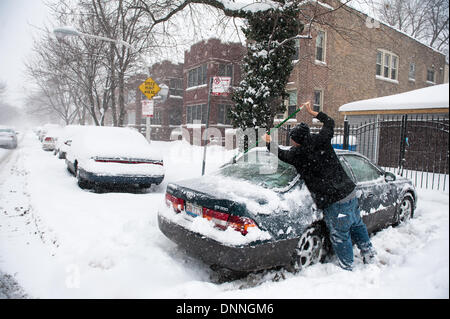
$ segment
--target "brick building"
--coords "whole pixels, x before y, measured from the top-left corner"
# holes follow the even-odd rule
[[[206,125],[209,79],[214,76],[230,76],[232,79],[231,85],[234,86],[240,82],[241,76],[240,64],[247,49],[239,43],[223,43],[217,39],[210,39],[207,41],[202,41],[191,46],[190,50],[185,51],[183,76],[184,80],[183,121],[183,127],[190,131],[191,138],[195,121],[201,121],[202,133]],[[227,115],[227,110],[234,105],[230,96],[211,96],[209,127],[218,129],[221,133],[221,137],[225,136],[225,129],[233,127]]]
[[[306,27],[303,34],[311,34],[312,39],[301,39],[297,40],[298,54],[294,59],[295,66],[286,89],[290,96],[287,102],[288,110],[285,114],[279,115],[279,119],[286,117],[296,104],[311,100],[316,110],[322,110],[337,120],[337,124],[342,124],[345,116],[337,112],[340,106],[349,102],[394,94],[448,82],[448,73],[446,67],[445,55],[388,26],[368,18],[365,14],[348,7],[331,10],[343,4],[331,0],[319,2],[311,2],[302,14],[307,15],[309,9],[317,13],[328,13],[323,16],[324,22],[312,24],[311,28]],[[299,112],[296,120],[312,123],[312,119],[303,112]]]

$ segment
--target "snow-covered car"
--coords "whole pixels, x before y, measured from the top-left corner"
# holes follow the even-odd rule
[[[61,128],[61,126],[57,124],[54,124],[48,123],[44,125],[38,130],[38,137],[41,142],[43,142],[44,139],[49,130],[60,130]]]
[[[6,127],[0,127],[0,147],[7,148],[16,148],[17,146],[17,135],[14,129]]]
[[[86,126],[76,125],[68,125],[63,128],[63,129],[60,135],[55,144],[55,147],[54,152],[56,156],[57,154],[59,159],[65,159],[67,151],[70,146],[72,141],[72,137],[76,134],[77,130],[83,129],[87,127]]]
[[[54,151],[55,147],[56,144],[58,139],[61,134],[62,130],[61,128],[50,128],[52,129],[48,129],[44,135],[42,142],[42,148],[46,151]]]
[[[85,127],[76,132],[72,138],[71,145],[67,152],[65,161],[69,171],[77,177],[78,185],[82,188],[88,188],[99,184],[114,185],[137,185],[142,188],[147,188],[154,184],[160,184],[164,178],[164,168],[162,158],[158,151],[151,146],[142,134],[131,128],[107,127]]]
[[[202,260],[214,269],[229,272],[250,272],[282,266],[292,270],[298,270],[315,263],[323,261],[331,249],[322,211],[316,208],[310,193],[294,167],[281,161],[264,148],[258,148],[230,163],[225,165],[212,174],[197,178],[168,184],[166,191],[166,205],[162,205],[158,213],[158,225],[163,234],[184,249],[189,254]],[[361,154],[349,151],[335,150],[349,176],[356,182],[361,214],[369,233],[400,222],[412,217],[416,206],[417,196],[415,188],[410,180],[384,171]]]

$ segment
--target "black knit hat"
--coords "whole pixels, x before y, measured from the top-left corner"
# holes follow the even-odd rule
[[[291,130],[289,134],[291,139],[295,141],[297,144],[301,144],[308,140],[310,137],[310,130],[309,126],[305,123],[302,122],[302,123],[296,126]]]

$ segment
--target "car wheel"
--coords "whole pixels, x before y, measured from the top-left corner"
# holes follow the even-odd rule
[[[294,271],[300,271],[306,267],[323,261],[327,253],[325,241],[325,236],[320,226],[316,225],[311,227],[306,230],[300,238],[294,253],[293,265]]]
[[[399,225],[401,223],[413,218],[414,212],[414,200],[411,196],[411,195],[408,194],[404,196],[397,209],[396,219],[395,226]]]

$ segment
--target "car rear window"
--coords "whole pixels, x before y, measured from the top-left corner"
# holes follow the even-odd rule
[[[223,176],[235,178],[248,181],[255,184],[271,189],[278,188],[285,188],[293,181],[297,174],[296,169],[291,165],[281,161],[274,155],[268,152],[255,152],[242,157],[232,164],[229,164],[221,168],[217,173]]]

